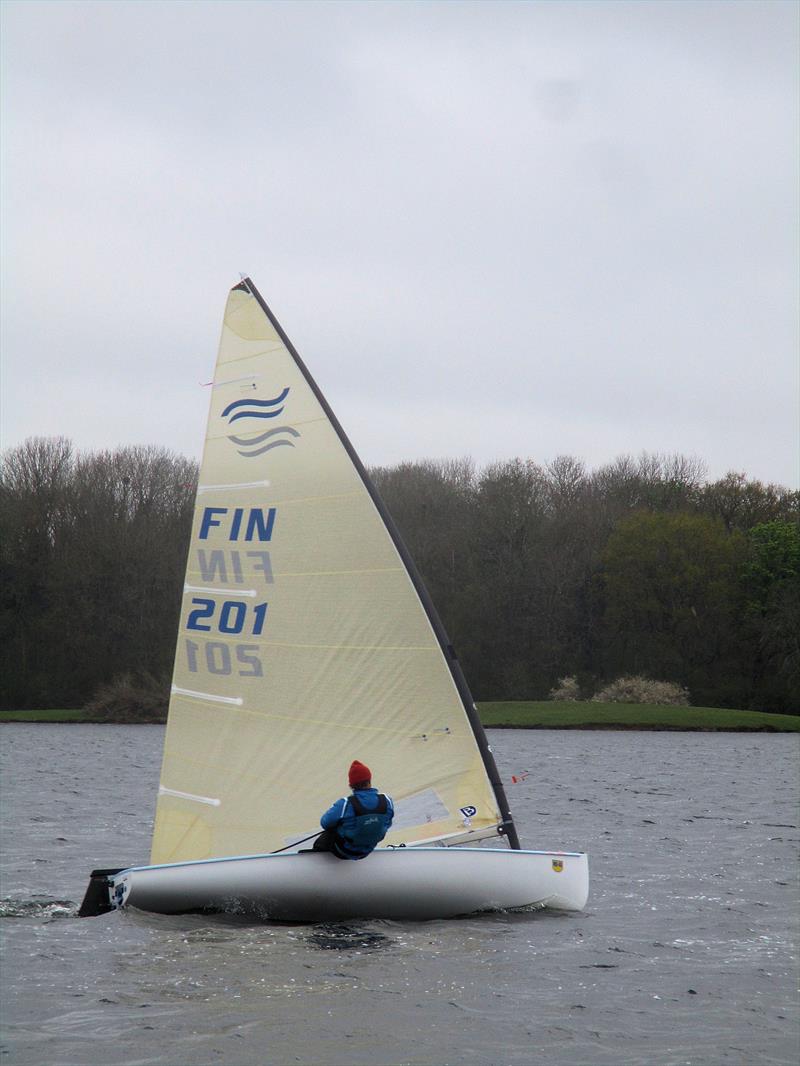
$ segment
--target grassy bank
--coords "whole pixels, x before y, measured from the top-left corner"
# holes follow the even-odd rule
[[[800,716],[772,714],[742,710],[692,707],[676,707],[630,704],[531,702],[516,701],[512,702],[484,702],[477,706],[484,727],[544,728],[625,729],[746,731],[800,731]],[[17,722],[74,723],[91,721],[83,710],[0,711],[0,722]]]
[[[44,710],[0,711],[0,722],[29,722],[52,723],[76,723],[89,721],[84,711],[80,709],[51,709]]]
[[[775,714],[741,710],[698,707],[678,707],[632,704],[586,703],[530,702],[482,702],[478,707],[482,723],[487,727],[544,728],[613,728],[679,730],[774,731],[800,731],[800,716]]]

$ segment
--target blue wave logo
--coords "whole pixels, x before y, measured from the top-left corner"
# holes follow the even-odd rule
[[[295,447],[293,438],[298,438],[302,435],[290,425],[280,425],[255,435],[244,436],[229,434],[228,438],[237,448],[239,454],[245,457],[256,457],[278,447]],[[287,386],[279,395],[271,399],[263,400],[254,398],[238,400],[231,403],[222,411],[222,417],[227,419],[229,427],[243,419],[271,419],[279,417],[284,412],[284,403],[290,390]],[[247,432],[246,424],[240,427],[236,427],[239,432]]]

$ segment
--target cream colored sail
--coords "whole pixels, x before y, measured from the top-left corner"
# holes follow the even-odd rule
[[[467,830],[485,836],[503,819],[451,671],[409,574],[353,459],[299,362],[288,349],[248,281],[229,294],[216,369],[189,554],[151,858],[156,863],[269,852],[318,830],[320,813],[347,790],[346,771],[355,757],[370,766],[376,786],[394,797],[398,816],[385,844],[456,838]]]

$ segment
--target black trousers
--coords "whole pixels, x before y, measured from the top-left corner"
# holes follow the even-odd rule
[[[336,840],[336,836],[334,832],[330,830],[323,830],[321,834],[315,840],[313,846],[314,851],[332,852],[338,858],[344,858],[336,852],[334,846]]]

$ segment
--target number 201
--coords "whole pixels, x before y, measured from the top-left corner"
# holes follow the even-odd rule
[[[232,601],[226,600],[220,606],[216,627],[219,632],[233,635],[240,634],[245,628],[248,612],[248,604],[242,601]],[[186,628],[191,630],[209,632],[213,629],[211,624],[205,624],[206,620],[210,623],[214,617],[217,607],[216,600],[201,598],[193,598],[191,602],[197,606],[189,613]],[[261,636],[263,630],[268,604],[265,602],[252,606],[253,617],[250,632],[252,636]]]
[[[188,670],[193,673],[198,672],[199,653],[204,644],[205,666],[209,673],[227,676],[233,673],[231,650],[226,643],[218,642],[205,642],[201,645],[187,639],[185,643],[186,647]],[[234,646],[237,668],[236,673],[242,677],[263,677],[263,667],[258,654],[258,645],[238,644]]]

